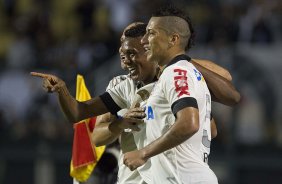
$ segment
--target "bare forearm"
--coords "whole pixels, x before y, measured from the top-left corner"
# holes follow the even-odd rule
[[[72,96],[71,95],[66,86],[64,86],[58,91],[58,95],[59,103],[63,112],[67,118],[70,122],[74,123],[78,122],[80,118],[79,119],[78,104],[79,102]]]
[[[81,121],[81,120],[97,116],[105,113],[108,112],[107,108],[99,97],[96,97],[90,100],[84,102],[80,102],[75,99],[70,93],[66,86],[63,86],[58,92],[58,94],[59,102],[63,112],[70,122],[75,123]]]
[[[117,140],[123,130],[117,127],[114,126],[116,126],[114,122],[113,123],[107,122],[108,123],[103,123],[98,126],[96,126],[92,134],[92,141],[96,146],[100,146],[110,144]]]
[[[229,106],[233,106],[239,103],[241,97],[240,94],[235,88],[232,84],[232,83],[219,76],[218,77],[214,76],[214,77],[215,78],[211,77],[206,80],[210,90],[211,90],[212,96],[212,100]]]
[[[221,76],[227,80],[230,81],[232,81],[232,77],[228,70],[212,62],[213,61],[198,59],[193,59],[192,58],[191,63],[195,64],[196,63],[201,66],[204,67],[209,70]]]
[[[145,158],[148,159],[163,152],[175,147],[182,143],[188,139],[194,134],[192,133],[189,135],[186,134],[186,136],[180,136],[179,131],[175,130],[171,130],[169,131],[161,137],[147,146],[143,148]]]
[[[222,77],[215,73],[195,63],[194,65],[198,67],[197,68],[203,75],[204,76],[208,86],[210,90],[213,95],[213,99],[211,100],[219,102],[223,104],[231,106],[237,104],[240,100],[240,96],[239,92],[235,89],[231,82]]]
[[[114,141],[119,137],[124,130],[128,128],[134,131],[138,131],[141,129],[137,126],[144,123],[145,122],[141,119],[145,117],[144,109],[142,108],[131,108],[133,109],[129,109],[124,115],[123,118],[118,118],[115,116],[108,113],[97,117],[96,125],[94,131],[92,135],[92,140],[94,144],[98,146],[112,143]]]

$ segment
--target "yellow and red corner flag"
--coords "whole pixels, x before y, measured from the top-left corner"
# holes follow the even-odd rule
[[[95,147],[91,142],[91,133],[95,127],[96,117],[92,117],[94,118],[86,119],[74,124],[74,136],[73,140],[72,159],[70,169],[70,175],[76,180],[80,182],[85,182],[90,176],[100,158],[105,150],[105,146]],[[91,98],[90,94],[85,84],[83,76],[77,74],[76,95],[76,99],[79,101],[85,101]]]

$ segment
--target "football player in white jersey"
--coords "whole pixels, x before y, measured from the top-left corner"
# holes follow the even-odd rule
[[[150,93],[151,86],[147,85],[144,90],[144,87],[137,91],[139,85],[136,81],[142,82],[144,84],[150,82],[155,74],[151,67],[149,70],[147,66],[152,66],[152,63],[147,62],[144,53],[144,49],[141,44],[141,38],[145,33],[146,25],[141,23],[130,24],[128,29],[126,38],[124,33],[121,40],[122,45],[119,51],[121,60],[125,65],[128,68],[132,71],[137,70],[137,72],[132,72],[132,79],[130,75],[126,76],[119,76],[110,81],[107,91],[110,90],[111,96],[115,98],[115,100],[122,101],[130,101],[131,107],[135,107],[136,102],[134,98],[129,98],[136,92],[138,97],[140,93],[141,95],[140,99],[142,100],[141,104],[146,103],[146,94]],[[123,163],[123,153],[144,147],[146,139],[145,124],[139,126],[140,131],[136,131],[128,132],[128,128],[124,130],[118,127],[123,122],[118,120],[120,122],[110,122],[111,118],[112,120],[116,119],[108,113],[97,117],[96,125],[92,135],[92,140],[94,144],[98,146],[111,143],[119,137],[121,147],[121,151],[119,161],[118,183],[152,183],[150,175],[147,168],[150,168],[150,163],[146,162],[147,166],[142,166],[144,167],[137,170],[131,171]],[[129,110],[125,116],[126,117],[135,117],[133,113],[139,110],[134,108]],[[118,111],[118,115],[123,115],[125,108],[122,112]],[[130,59],[133,57],[126,57],[134,54],[134,59]],[[207,63],[207,61],[198,61],[203,63]],[[115,87],[117,85],[122,82],[122,85]],[[119,98],[124,96],[128,98]]]
[[[150,20],[147,27],[147,32],[142,41],[146,50],[147,58],[148,62],[157,62],[161,68],[162,73],[151,94],[147,102],[146,109],[146,130],[147,140],[150,144],[139,150],[125,153],[124,158],[124,162],[132,171],[149,161],[151,162],[151,173],[153,176],[153,183],[161,183],[192,184],[196,183],[207,184],[214,184],[218,183],[217,178],[208,165],[208,156],[210,152],[211,131],[210,124],[211,102],[211,96],[204,78],[194,65],[190,62],[191,58],[185,54],[191,40],[193,34],[193,30],[190,19],[186,17],[184,13],[177,9],[171,6],[163,7],[153,15]]]
[[[121,80],[116,80],[120,78],[120,76],[114,78],[109,84],[107,91],[114,93],[115,99],[122,102],[123,112],[118,111],[118,115],[125,117],[144,118],[145,112],[143,116],[136,116],[135,112],[140,112],[141,110],[139,106],[146,101],[146,93],[149,94],[148,87],[142,88],[143,84],[147,84],[153,81],[156,75],[155,75],[157,64],[153,65],[152,63],[146,62],[145,50],[141,44],[141,39],[146,32],[146,24],[142,23],[135,23],[126,28],[121,40],[120,57],[122,62],[130,73],[126,76],[122,76]],[[146,133],[144,128],[145,124],[139,125],[139,131],[132,131],[127,129],[126,125],[122,125],[122,119],[117,119],[109,113],[97,117],[96,125],[92,135],[92,141],[96,146],[108,144],[119,138],[121,150],[119,160],[118,181],[116,182],[120,184],[129,183],[134,183],[138,184],[147,183],[151,183],[149,170],[146,168],[150,168],[149,162],[138,170],[132,171],[123,164],[123,154],[126,152],[142,148],[144,145]],[[142,95],[143,98],[142,103],[135,98],[138,93]],[[135,58],[131,58],[133,54]],[[128,108],[132,107],[132,109]]]
[[[131,88],[132,84],[129,79],[121,83],[126,84],[127,88],[122,88],[121,85],[116,86],[114,90],[112,90],[110,97],[108,92],[100,97],[97,97],[86,102],[79,102],[75,101],[68,91],[63,81],[55,76],[46,74],[33,73],[33,75],[38,76],[44,78],[44,87],[54,92],[58,92],[60,103],[63,109],[67,116],[71,121],[75,122],[78,121],[73,119],[87,118],[90,114],[91,117],[100,114],[109,110],[114,114],[121,108],[127,107],[131,106],[130,101],[133,102],[134,98],[131,96],[138,90],[135,88]],[[141,118],[145,116],[142,109],[139,110],[128,112],[133,114],[128,117],[121,120],[115,120],[123,123],[111,123],[112,127],[108,126],[109,130],[114,132],[118,130],[119,131],[128,128],[135,130],[141,128],[135,126],[143,122],[138,119],[134,119],[129,117],[137,117]],[[135,80],[144,80],[145,84],[149,82],[149,80],[146,81],[143,74],[144,72],[138,70],[138,66],[137,68],[130,68],[133,78],[136,77]],[[152,77],[155,76],[151,74],[155,72],[155,71],[147,68],[147,75]],[[122,93],[120,97],[114,97],[114,92],[112,91],[117,91],[117,93]],[[128,57],[132,57],[133,53],[127,52]],[[121,99],[124,99],[116,103],[115,104],[115,100],[117,101]],[[132,59],[133,64],[136,60]],[[122,105],[119,102],[124,101]],[[105,121],[113,121],[109,119]],[[144,49],[139,47],[139,50]],[[124,90],[129,90],[125,93]],[[151,183],[150,181],[146,183]],[[141,145],[145,143],[139,144]]]

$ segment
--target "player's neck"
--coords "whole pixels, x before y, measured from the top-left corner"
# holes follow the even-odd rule
[[[163,58],[161,62],[160,61],[159,65],[162,70],[177,56],[180,55],[185,54],[185,51],[181,49],[177,48],[172,48],[174,49],[169,50],[165,58]]]

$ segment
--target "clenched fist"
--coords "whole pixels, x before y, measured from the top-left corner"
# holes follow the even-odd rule
[[[132,171],[145,164],[146,161],[147,163],[147,157],[146,159],[142,150],[136,150],[134,151],[128,152],[124,154],[124,156],[123,163]]]

